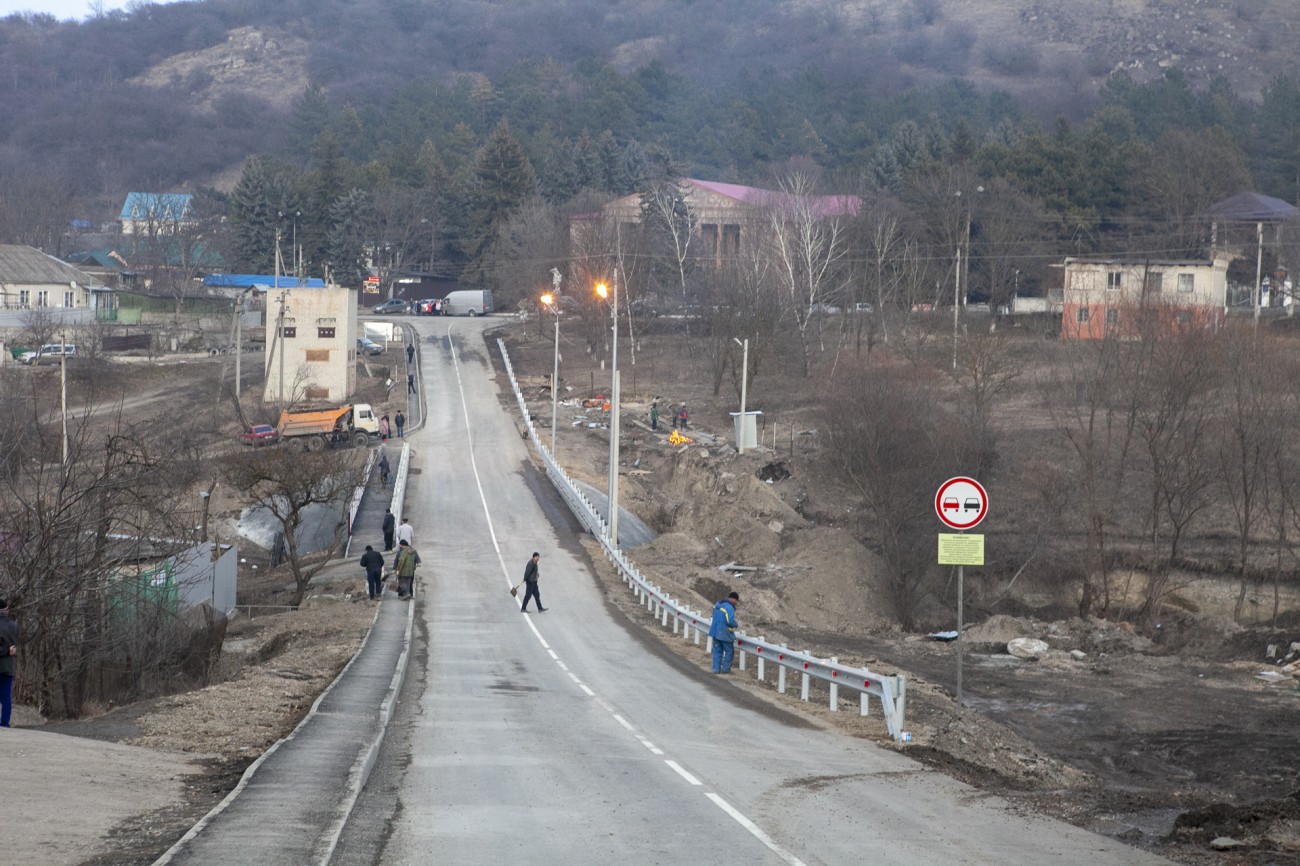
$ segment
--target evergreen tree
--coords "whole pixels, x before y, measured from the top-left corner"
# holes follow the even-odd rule
[[[297,220],[297,240],[307,274],[324,278],[326,268],[332,264],[330,258],[330,234],[333,227],[331,214],[334,203],[347,192],[349,186],[347,166],[338,143],[332,134],[327,132],[319,138],[314,149],[313,170],[305,179],[304,190],[305,209],[302,217]]]
[[[507,123],[503,120],[497,126],[478,155],[472,188],[472,214],[468,227],[470,231],[462,237],[461,243],[469,268],[466,278],[472,285],[484,285],[488,251],[498,232],[514,211],[536,192],[535,175],[524,150],[511,135]]]
[[[323,88],[318,83],[311,83],[294,103],[291,139],[291,145],[294,152],[305,155],[310,152],[311,146],[330,125],[331,111]]]

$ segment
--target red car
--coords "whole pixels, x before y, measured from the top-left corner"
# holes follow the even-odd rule
[[[277,429],[271,425],[261,424],[251,426],[240,435],[240,441],[246,445],[258,446],[277,443],[280,437]]]

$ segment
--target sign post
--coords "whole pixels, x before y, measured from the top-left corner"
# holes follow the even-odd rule
[[[980,523],[988,513],[988,494],[976,479],[959,476],[948,480],[939,487],[935,497],[935,513],[945,525],[962,533]],[[959,713],[963,703],[962,679],[963,663],[964,565],[983,565],[984,543],[983,535],[962,535],[939,534],[939,564],[957,565],[958,570],[957,593],[956,683],[956,700]]]

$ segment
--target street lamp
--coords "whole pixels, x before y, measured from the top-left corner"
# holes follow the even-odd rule
[[[550,310],[554,320],[554,362],[552,380],[551,457],[558,467],[556,444],[557,440],[558,373],[559,353],[559,330],[560,314],[557,297],[549,292],[541,296],[540,300]]]
[[[745,435],[747,431],[746,400],[747,396],[748,350],[748,338],[743,341],[733,337],[733,342],[743,347],[742,377],[742,388],[740,410],[740,432],[737,445],[739,454],[744,454]]]
[[[620,387],[617,352],[618,342],[618,273],[616,267],[613,272],[612,290],[603,284],[596,285],[596,292],[603,299],[610,301],[613,326],[612,357],[609,475],[608,489],[609,508],[608,535],[611,546],[618,550],[618,480]]]

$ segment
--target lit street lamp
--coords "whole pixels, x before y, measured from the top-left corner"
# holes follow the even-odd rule
[[[618,343],[618,275],[616,267],[613,272],[612,291],[603,284],[597,285],[596,292],[603,299],[609,300],[613,323],[610,433],[610,454],[608,492],[608,530],[610,543],[614,550],[618,550],[618,479],[620,388],[617,351]]]
[[[554,362],[552,380],[551,455],[553,461],[557,461],[557,452],[556,448],[557,436],[558,380],[559,346],[559,332],[560,312],[558,308],[558,300],[555,295],[548,293],[542,295],[540,300],[550,310],[554,320]]]

